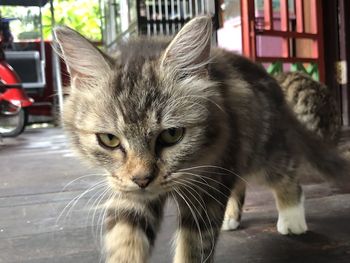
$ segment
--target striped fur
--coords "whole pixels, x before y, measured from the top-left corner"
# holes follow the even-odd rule
[[[252,174],[273,189],[280,214],[278,228],[282,234],[291,233],[299,234],[305,230],[302,195],[297,176],[305,161],[329,178],[346,176],[349,170],[347,164],[334,150],[330,149],[311,134],[297,121],[287,104],[278,83],[260,66],[243,57],[215,48],[210,51],[211,21],[209,17],[200,17],[190,21],[170,43],[161,39],[133,39],[123,44],[113,58],[98,51],[78,34],[67,28],[56,29],[57,40],[72,77],[71,92],[65,103],[63,118],[64,126],[73,146],[82,157],[94,165],[108,171],[109,187],[119,194],[107,202],[107,215],[105,237],[106,259],[108,263],[130,263],[147,262],[155,240],[162,216],[164,203],[168,197],[172,197],[179,209],[179,228],[176,233],[175,263],[213,262],[216,243],[223,220],[230,219],[239,220],[244,198],[245,178]],[[102,132],[118,138],[120,144],[114,148],[102,147],[97,137]],[[160,140],[162,134],[167,131],[170,135],[181,128],[183,132],[175,142],[167,145]],[[133,179],[141,177],[149,183],[142,186]],[[293,216],[297,216],[298,222],[293,221]],[[224,209],[229,205],[226,215]]]
[[[149,256],[155,241],[157,231],[158,231],[163,214],[164,198],[160,198],[151,202],[142,203],[142,205],[138,202],[134,202],[129,199],[123,199],[119,197],[118,200],[110,200],[106,207],[108,207],[105,225],[106,229],[105,242],[105,250],[107,253],[107,262],[119,262],[123,263],[132,262],[138,263],[145,262]]]

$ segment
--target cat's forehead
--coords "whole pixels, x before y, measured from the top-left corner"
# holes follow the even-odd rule
[[[193,86],[193,81],[188,81],[185,85],[171,79],[164,78],[164,74],[161,70],[157,59],[148,57],[140,57],[132,56],[128,58],[124,57],[122,61],[117,59],[108,81],[97,91],[94,101],[95,108],[89,107],[92,114],[83,114],[86,116],[98,116],[94,120],[99,123],[99,130],[103,130],[113,132],[127,133],[131,136],[138,134],[150,134],[159,130],[174,127],[184,127],[200,121],[206,117],[205,106],[201,106],[200,98],[204,95],[201,93],[196,95],[196,86]],[[202,81],[198,86],[203,86]]]
[[[139,64],[138,67],[132,66],[133,67],[116,68],[109,78],[111,81],[102,83],[93,90],[85,90],[74,97],[75,105],[80,105],[75,113],[77,125],[84,130],[98,132],[103,132],[129,134],[131,137],[138,134],[148,134],[153,130],[157,130],[161,119],[164,97],[161,93],[159,87],[155,71],[151,69],[151,65]],[[145,65],[144,69],[142,74],[143,65]]]
[[[109,133],[122,135],[130,139],[133,138],[150,136],[159,130],[161,126],[157,112],[155,109],[139,105],[137,109],[135,105],[134,107],[133,99],[123,101],[117,98],[112,97],[107,101],[105,101],[98,106],[85,111],[79,119],[81,120],[81,125],[85,128],[83,129],[93,131],[96,133]]]
[[[112,101],[121,113],[126,123],[134,123],[138,121],[150,121],[148,120],[157,121],[158,118],[161,111],[162,102],[165,98],[165,95],[160,86],[155,67],[149,62],[145,61],[144,63],[137,65],[124,65],[115,71],[115,76],[113,84],[112,82],[113,101]]]

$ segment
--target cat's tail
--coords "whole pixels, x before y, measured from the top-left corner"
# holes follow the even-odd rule
[[[326,180],[331,182],[341,188],[345,188],[350,190],[350,159],[336,148],[325,143],[311,132],[307,130],[300,126],[299,131],[303,139],[301,143],[303,152],[307,160],[313,168],[317,170]]]

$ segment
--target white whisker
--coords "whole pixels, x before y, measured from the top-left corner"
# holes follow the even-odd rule
[[[174,188],[175,192],[181,197],[188,207],[189,208],[194,220],[198,230],[200,238],[201,244],[201,250],[202,248],[201,257],[201,261],[203,261],[203,239],[199,223],[198,219],[192,208],[184,196],[186,196],[187,195],[183,195],[179,188]]]
[[[245,182],[245,183],[249,184],[248,181],[241,176],[236,173],[233,171],[219,166],[211,165],[202,165],[200,166],[192,167],[181,169],[180,168],[179,172],[183,171],[187,171],[195,169],[204,168],[213,168],[222,170],[227,172],[239,178]]]
[[[212,195],[207,191],[202,188],[198,187],[198,189],[209,196],[214,200],[220,205],[223,207],[226,207],[226,205],[225,205]],[[180,180],[185,182],[194,186],[195,186],[197,185],[191,182],[185,180],[187,179],[180,179]]]
[[[104,174],[91,174],[87,175],[81,176],[69,182],[62,188],[61,192],[64,192],[68,186],[69,186],[75,182],[84,178],[89,177],[95,176],[100,177],[107,176]]]
[[[57,225],[59,221],[67,209],[69,208],[68,212],[67,210],[66,217],[67,217],[72,209],[82,197],[88,193],[97,189],[100,187],[104,186],[105,182],[105,180],[104,180],[97,182],[97,183],[90,187],[82,193],[79,194],[72,199],[62,210],[58,217],[57,216],[56,225]]]

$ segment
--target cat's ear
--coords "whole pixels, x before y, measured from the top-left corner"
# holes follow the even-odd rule
[[[209,62],[210,54],[212,27],[211,17],[207,16],[199,16],[201,17],[194,18],[183,27],[171,42],[162,56],[160,61],[161,67],[169,69],[176,72],[176,74],[202,74],[207,72],[207,66]]]
[[[99,50],[89,41],[79,33],[67,27],[57,27],[54,31],[57,44],[58,44],[60,54],[64,60],[67,66],[72,82],[79,81],[83,82],[92,79],[97,79],[104,75],[107,70],[110,70],[111,66],[111,61]]]

